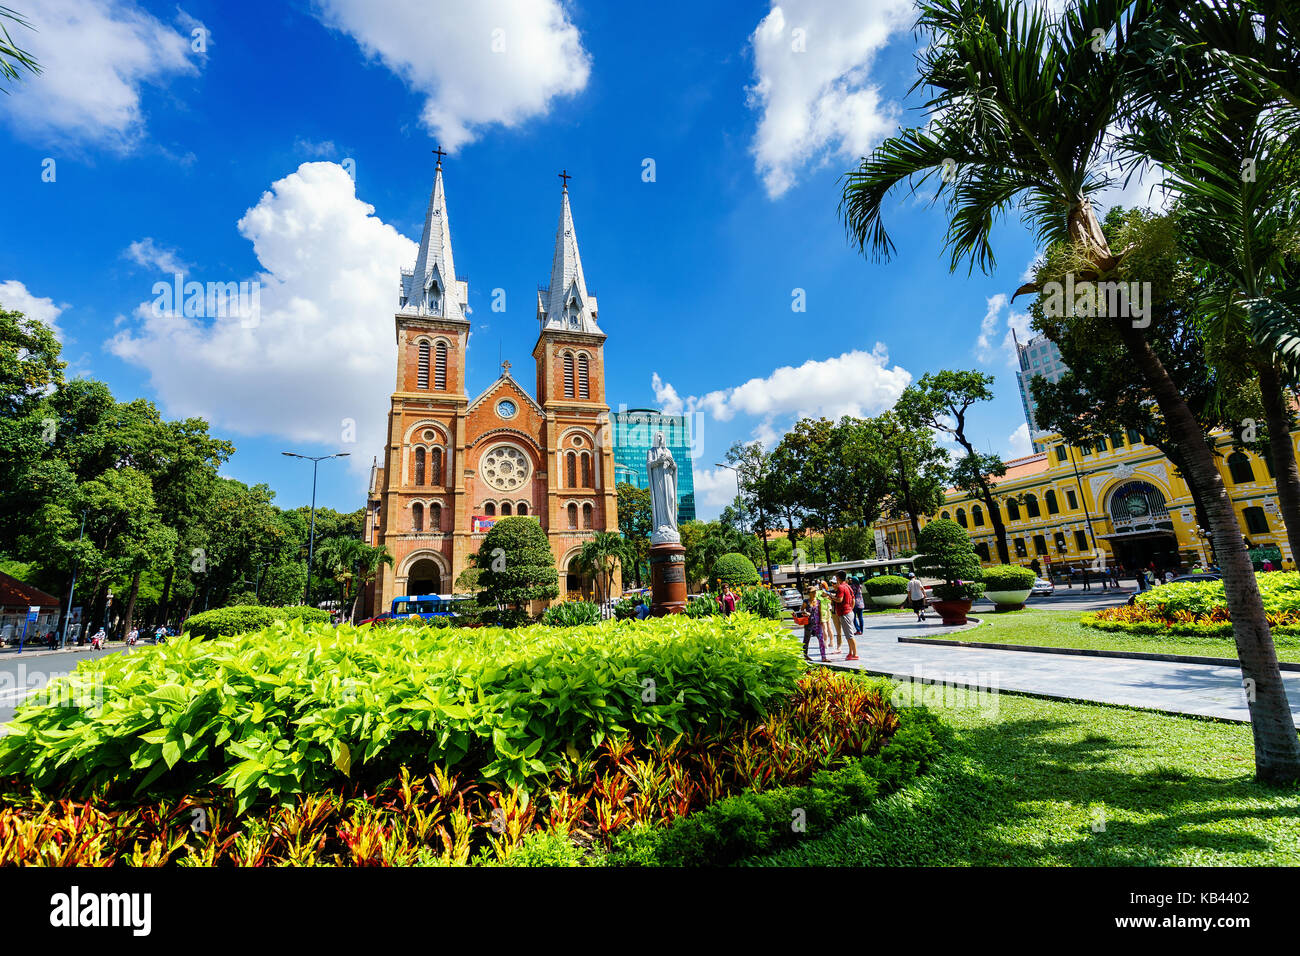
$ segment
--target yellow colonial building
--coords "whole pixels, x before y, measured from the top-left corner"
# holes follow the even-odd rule
[[[1037,559],[1043,571],[1117,564],[1124,568],[1186,569],[1211,561],[1208,541],[1197,523],[1189,487],[1172,463],[1134,431],[1112,435],[1092,446],[1078,447],[1065,444],[1056,436],[1039,436],[1044,452],[1009,461],[1006,475],[995,482],[993,496],[1005,522],[1011,563],[1026,565]],[[1219,466],[1256,565],[1270,559],[1275,567],[1295,568],[1278,508],[1271,464],[1257,455],[1233,449],[1227,432],[1214,435],[1220,455]],[[939,514],[921,520],[921,525],[935,517],[952,518],[967,529],[984,564],[998,564],[996,538],[983,501],[951,489]],[[891,555],[918,548],[908,519],[878,521],[877,542]]]

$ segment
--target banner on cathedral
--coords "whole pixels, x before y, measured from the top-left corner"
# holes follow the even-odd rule
[[[483,533],[491,529],[497,519],[495,516],[474,515],[472,518],[472,527],[473,533]]]

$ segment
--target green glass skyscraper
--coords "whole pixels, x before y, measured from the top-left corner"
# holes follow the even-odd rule
[[[615,472],[616,482],[628,482],[641,488],[648,488],[647,454],[656,433],[662,431],[678,467],[678,523],[696,519],[693,476],[692,442],[689,416],[666,415],[652,409],[622,409],[612,414]]]

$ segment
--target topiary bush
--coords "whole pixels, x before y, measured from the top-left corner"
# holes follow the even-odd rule
[[[737,552],[730,552],[720,556],[715,560],[709,577],[721,585],[736,587],[759,584],[761,579],[757,570],[752,561],[744,555]]]
[[[1037,576],[1031,569],[1014,565],[996,565],[982,570],[982,581],[986,591],[1015,591],[1032,589]]]
[[[863,590],[870,596],[881,596],[903,594],[907,593],[909,581],[904,577],[896,575],[882,575],[870,578],[863,583]]]
[[[302,621],[306,623],[329,623],[330,612],[305,606],[269,607],[258,605],[235,605],[227,607],[208,610],[191,616],[183,624],[183,634],[205,640],[220,637],[233,636],[265,629],[277,621]]]
[[[972,546],[967,531],[954,521],[942,518],[931,521],[921,529],[918,541],[920,555],[915,559],[914,566],[917,574],[940,579],[945,583],[933,587],[931,591],[939,600],[974,600],[983,593],[984,587],[979,583],[982,573],[980,561]]]
[[[599,624],[602,618],[600,607],[592,602],[577,600],[564,602],[547,608],[543,614],[541,620],[542,625],[567,627]]]
[[[509,626],[527,621],[528,604],[535,600],[551,600],[558,596],[558,575],[552,550],[546,533],[535,519],[525,516],[512,516],[498,520],[483,538],[475,563],[480,568],[478,602],[483,607],[504,606],[510,611],[487,616],[499,623]]]

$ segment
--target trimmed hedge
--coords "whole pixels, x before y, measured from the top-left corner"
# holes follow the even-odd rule
[[[1037,576],[1032,569],[1020,566],[1003,564],[983,569],[982,574],[982,580],[986,591],[1012,591],[1032,589]]]
[[[908,579],[897,575],[882,575],[870,578],[863,583],[863,590],[870,596],[881,596],[903,594],[907,593],[909,584]]]
[[[714,562],[709,579],[718,582],[722,585],[739,586],[756,584],[760,583],[760,576],[752,561],[746,556],[736,551],[719,556]]]
[[[183,633],[188,636],[204,640],[233,636],[264,630],[278,621],[301,621],[305,623],[329,623],[330,612],[305,606],[269,607],[258,605],[235,605],[227,607],[213,609],[190,616],[183,624]]]

